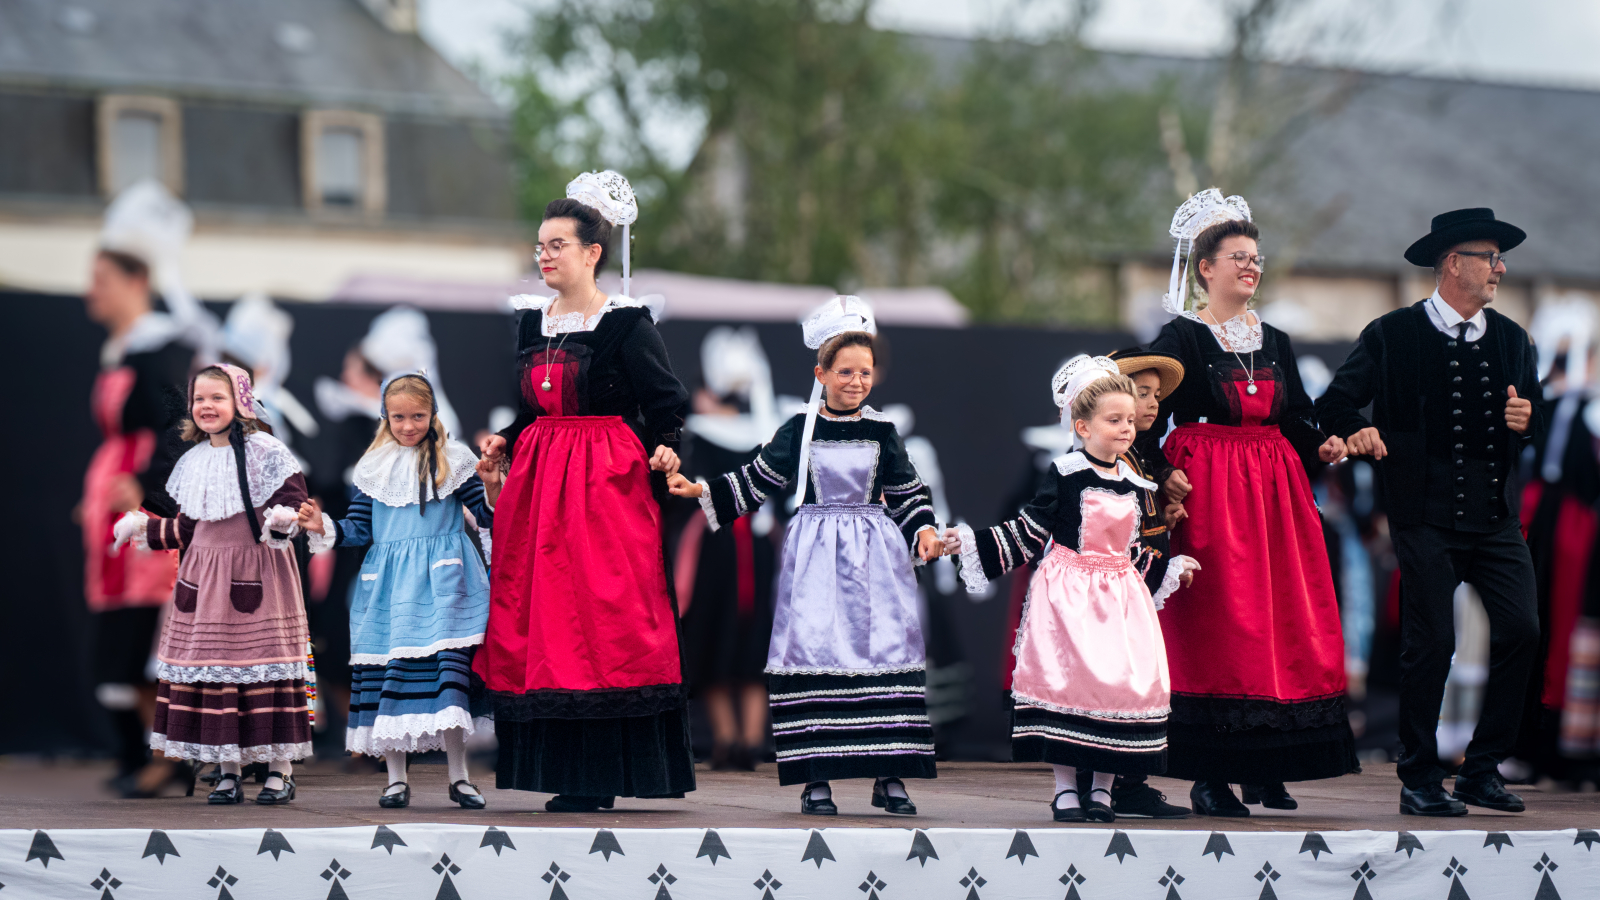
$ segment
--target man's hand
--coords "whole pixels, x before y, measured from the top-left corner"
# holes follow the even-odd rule
[[[650,468],[654,471],[663,472],[669,476],[677,474],[680,468],[681,462],[676,452],[666,445],[662,445],[657,448],[650,461]]]
[[[1319,458],[1322,462],[1331,464],[1339,461],[1345,457],[1347,448],[1345,442],[1336,435],[1329,437],[1318,449]]]
[[[1507,427],[1518,434],[1526,434],[1530,426],[1532,411],[1532,403],[1527,399],[1519,398],[1514,386],[1508,386],[1508,399],[1505,408],[1505,416]]]
[[[1173,529],[1179,523],[1188,518],[1186,510],[1182,503],[1173,502],[1168,504],[1165,508],[1164,513],[1164,519],[1169,530]]]
[[[1166,492],[1168,499],[1176,503],[1181,503],[1192,490],[1191,484],[1182,470],[1175,469],[1168,477],[1162,488]]]
[[[1387,454],[1386,447],[1377,429],[1371,426],[1362,429],[1349,437],[1346,442],[1347,453],[1351,456],[1370,456],[1377,460],[1383,459]]]

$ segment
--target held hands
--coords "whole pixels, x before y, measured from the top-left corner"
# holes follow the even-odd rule
[[[704,487],[698,483],[692,482],[684,476],[675,471],[667,478],[667,488],[670,493],[676,496],[697,499],[703,495]]]
[[[1168,504],[1164,510],[1164,519],[1169,530],[1175,528],[1178,523],[1188,518],[1186,510],[1182,503],[1174,502]]]
[[[1346,442],[1336,435],[1331,435],[1318,449],[1319,459],[1325,463],[1335,463],[1346,457],[1347,447]]]
[[[658,447],[650,460],[649,464],[652,471],[664,472],[669,476],[677,474],[680,468],[681,462],[676,452],[669,447],[663,445]]]
[[[1175,469],[1168,477],[1163,487],[1169,499],[1176,503],[1181,503],[1193,489],[1183,470]]]
[[[1370,456],[1376,460],[1382,460],[1387,454],[1386,447],[1376,427],[1368,427],[1362,429],[1349,437],[1346,443],[1347,454],[1351,456]],[[1509,421],[1510,413],[1510,408],[1508,404],[1507,414]]]
[[[1526,434],[1530,426],[1532,411],[1532,403],[1527,399],[1518,397],[1515,386],[1508,386],[1508,398],[1505,408],[1505,418],[1508,429],[1520,434]]]
[[[113,533],[114,541],[110,550],[115,551],[127,543],[141,530],[146,527],[147,517],[138,513],[126,513],[113,525]]]
[[[959,555],[961,547],[961,542],[959,533],[957,529],[952,527],[945,530],[942,536],[943,551],[945,555]]]
[[[324,534],[320,505],[314,501],[308,500],[301,504],[298,511],[298,522],[301,528],[309,533]]]
[[[924,529],[917,534],[917,555],[924,562],[930,562],[945,554],[945,543],[934,529]]]
[[[272,531],[281,533],[286,532],[298,522],[298,513],[285,506],[279,505],[266,510],[263,523],[264,527]]]
[[[497,465],[504,454],[506,443],[505,438],[497,434],[493,434],[484,438],[480,445],[480,450],[483,460],[493,460]]]

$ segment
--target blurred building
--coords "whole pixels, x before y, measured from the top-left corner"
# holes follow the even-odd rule
[[[517,279],[527,254],[516,218],[506,115],[486,94],[418,37],[415,0],[7,0],[0,4],[0,287],[80,293],[106,201],[123,187],[145,176],[159,179],[192,206],[197,223],[184,260],[185,279],[201,297],[227,297],[258,289],[282,298],[325,299],[361,277],[504,283]]]

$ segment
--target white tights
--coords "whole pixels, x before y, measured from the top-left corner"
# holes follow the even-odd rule
[[[1055,778],[1055,793],[1060,795],[1055,802],[1056,808],[1067,809],[1080,807],[1080,800],[1077,794],[1077,768],[1069,766],[1052,765]],[[1091,793],[1100,792],[1106,795],[1104,802],[1109,806],[1110,800],[1110,791],[1114,778],[1114,773],[1094,772],[1092,776],[1092,784]],[[1063,794],[1062,791],[1071,791]]]
[[[446,753],[449,783],[469,781],[464,729],[457,727],[440,732]],[[395,794],[400,792],[407,776],[407,753],[403,751],[390,751],[385,756],[389,785],[384,794]],[[459,789],[464,793],[473,794],[478,793],[470,787],[464,786]]]
[[[225,761],[218,764],[222,777],[218,783],[218,789],[226,790],[227,786],[223,782],[231,778],[236,783],[240,781],[242,767],[240,762],[234,761]],[[268,771],[280,773],[286,777],[292,775],[293,760],[274,760],[270,762]],[[274,790],[282,790],[286,785],[282,779],[269,777],[264,786]]]

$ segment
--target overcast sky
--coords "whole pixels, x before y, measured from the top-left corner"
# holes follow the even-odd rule
[[[1357,39],[1330,43],[1323,37],[1285,41],[1278,55],[1430,75],[1600,89],[1600,0],[1307,0],[1313,22],[1358,26]],[[1202,55],[1227,46],[1226,7],[1237,0],[1101,0],[1100,12],[1088,34],[1091,43],[1102,48]],[[500,36],[519,25],[535,0],[422,0],[423,35],[446,56],[463,67],[480,66],[493,73],[508,64]],[[880,26],[915,32],[967,36],[993,33],[997,27],[1033,28],[1067,3],[1020,0],[878,0],[876,20]]]

